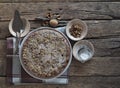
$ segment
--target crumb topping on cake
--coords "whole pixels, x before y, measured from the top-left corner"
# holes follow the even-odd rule
[[[31,33],[24,43],[23,45],[22,52],[22,59],[24,67],[32,74],[37,77],[47,78],[56,76],[57,75],[62,72],[67,65],[70,57],[70,47],[67,39],[60,33],[56,31],[52,30],[48,30],[44,29],[46,30],[39,30]]]

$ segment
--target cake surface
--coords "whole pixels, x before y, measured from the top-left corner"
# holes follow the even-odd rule
[[[38,30],[34,32],[30,33],[26,40],[24,41],[22,49],[22,63],[23,63],[25,70],[26,68],[28,72],[36,77],[43,78],[49,78],[57,76],[59,74],[64,70],[68,63],[70,58],[70,46],[68,40],[59,32],[54,30],[44,29],[42,30]]]

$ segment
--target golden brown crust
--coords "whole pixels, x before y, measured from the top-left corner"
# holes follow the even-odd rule
[[[36,31],[32,33],[31,33],[27,40],[24,42],[22,52],[22,59],[24,67],[32,74],[37,77],[44,78],[48,78],[53,77],[57,75],[63,71],[66,66],[67,66],[70,54],[70,50],[69,49],[70,47],[68,42],[65,37],[58,32],[57,32],[53,30],[38,30],[40,31]]]

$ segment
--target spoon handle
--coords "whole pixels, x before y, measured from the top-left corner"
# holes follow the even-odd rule
[[[18,55],[19,54],[19,50],[20,40],[20,33],[16,32],[16,44],[15,49],[16,47],[15,52],[15,54]]]

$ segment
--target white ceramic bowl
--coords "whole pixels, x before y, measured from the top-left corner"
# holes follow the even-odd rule
[[[82,63],[83,63],[89,60],[93,57],[94,53],[94,47],[92,43],[86,40],[79,40],[81,41],[76,42],[73,47],[73,54],[74,58]]]
[[[74,19],[72,20],[67,23],[66,30],[66,35],[72,40],[77,41],[83,39],[87,34],[88,29],[86,23],[83,21],[79,19]],[[82,36],[78,37],[77,38],[72,35],[71,36],[70,29],[72,26],[73,25],[75,24],[77,24],[81,25],[82,28],[81,35]]]

